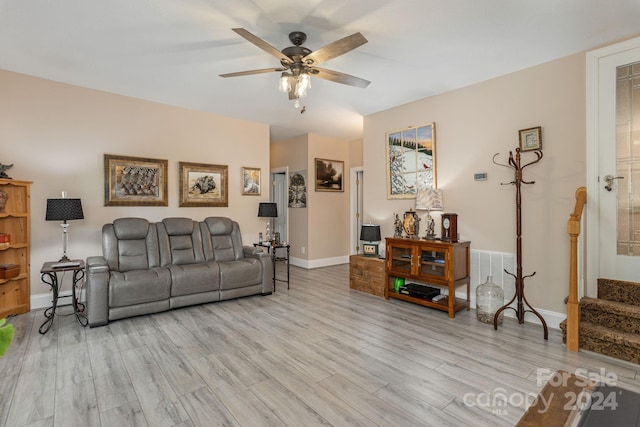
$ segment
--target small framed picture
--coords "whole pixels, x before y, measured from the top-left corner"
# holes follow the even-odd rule
[[[315,173],[316,177],[315,184],[315,191],[340,192],[344,191],[343,186],[344,161],[322,159],[316,158],[315,161]]]
[[[179,186],[180,198],[179,207],[228,207],[228,166],[224,165],[218,165],[197,163],[179,162],[179,169],[180,181]]]
[[[261,172],[260,168],[242,167],[243,186],[242,195],[261,195]]]
[[[532,128],[524,129],[519,131],[519,145],[520,151],[542,150],[541,127],[534,127]]]

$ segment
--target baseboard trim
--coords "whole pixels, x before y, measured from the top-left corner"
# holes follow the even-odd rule
[[[560,313],[536,308],[535,310],[542,316],[549,328],[560,330],[560,323],[566,319],[566,313]],[[541,325],[540,321],[537,316],[529,312],[525,312],[525,322]],[[505,317],[516,318],[516,313],[512,310],[508,309],[503,311]],[[466,299],[466,292],[456,292],[456,298],[462,299]],[[475,300],[475,296],[471,295],[471,307],[476,309]]]
[[[38,310],[44,308],[51,307],[51,301],[53,298],[52,292],[48,292],[45,294],[41,294],[31,295],[31,310]],[[61,306],[69,304],[70,302],[65,301],[64,298],[71,298],[71,290],[63,291],[58,294],[58,300],[63,300],[58,302]],[[84,301],[84,296],[83,294],[80,301]]]
[[[343,256],[341,257],[336,257],[320,259],[310,260],[303,259],[292,257],[290,259],[290,264],[299,267],[307,269],[311,269],[349,263],[349,256]]]

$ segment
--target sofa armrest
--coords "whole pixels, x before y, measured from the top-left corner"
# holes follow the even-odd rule
[[[255,258],[260,261],[262,268],[262,295],[272,294],[274,285],[273,280],[273,264],[271,254],[258,247],[243,246],[243,252],[245,257],[250,258]]]
[[[108,291],[110,272],[106,259],[101,256],[87,257],[86,264],[86,298],[87,314],[90,327],[99,326],[107,324],[109,319],[108,314]]]
[[[253,256],[257,254],[264,254],[268,255],[269,254],[265,252],[259,247],[247,246],[243,246],[243,250],[244,256]]]

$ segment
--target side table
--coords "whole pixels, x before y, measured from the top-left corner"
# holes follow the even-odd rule
[[[385,259],[358,254],[350,256],[350,288],[363,292],[370,293],[377,296],[384,297],[385,275]]]
[[[72,280],[72,299],[73,313],[80,324],[84,327],[89,323],[85,312],[85,305],[78,301],[76,294],[76,288],[79,282],[83,281],[85,274],[85,264],[83,260],[73,260],[67,263],[55,262],[45,262],[41,270],[41,280],[50,286],[53,293],[52,306],[46,309],[44,313],[46,319],[39,329],[40,334],[44,334],[51,328],[56,313],[61,285],[58,279],[58,273],[70,271],[73,275]]]
[[[272,258],[273,268],[273,291],[276,292],[276,281],[287,282],[287,289],[289,289],[290,283],[290,265],[289,261],[290,255],[290,245],[278,244],[274,245],[269,243],[266,243],[253,243],[254,247],[258,247],[267,248],[267,252],[271,254]],[[287,276],[286,280],[277,278],[276,269],[276,261],[282,261],[286,262],[287,272]],[[277,256],[277,250],[282,248],[286,249],[286,256]]]

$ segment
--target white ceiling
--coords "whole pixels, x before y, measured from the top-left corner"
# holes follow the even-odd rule
[[[362,116],[545,62],[640,33],[640,0],[192,0],[0,0],[0,68],[25,74],[162,103],[270,124],[272,140],[312,133],[354,140],[362,135]],[[280,49],[290,45],[288,33],[297,29],[308,33],[306,45],[311,51],[358,31],[370,42],[344,55],[324,63],[322,67],[361,77],[372,82],[365,90],[315,78],[305,102],[305,114],[295,109],[286,95],[277,91],[278,72],[223,79],[218,74],[279,66],[277,60],[231,31],[236,27],[244,28]]]

